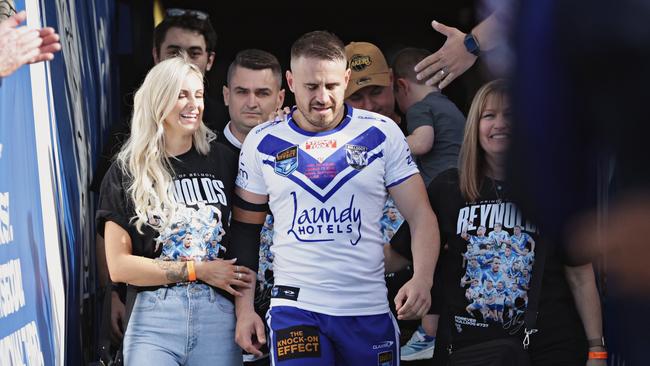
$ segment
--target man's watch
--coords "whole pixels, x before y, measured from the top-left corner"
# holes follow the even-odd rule
[[[480,46],[477,39],[476,38],[473,34],[469,33],[465,36],[464,43],[465,47],[468,52],[478,57],[480,53]]]

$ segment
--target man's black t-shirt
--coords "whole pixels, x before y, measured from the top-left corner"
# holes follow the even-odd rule
[[[134,205],[127,193],[129,180],[117,163],[113,163],[103,180],[100,194],[99,207],[96,215],[98,232],[103,235],[105,222],[114,221],[128,232],[132,241],[133,254],[150,258],[160,258],[164,260],[212,260],[218,257],[222,257],[221,252],[228,247],[229,222],[237,165],[237,156],[222,143],[212,142],[207,156],[199,154],[194,147],[183,154],[170,159],[173,169],[173,180],[171,189],[177,207],[169,225],[160,233],[147,224],[142,227],[143,234],[138,233],[131,220],[135,215]],[[156,213],[148,213],[150,220],[156,221]]]
[[[528,300],[527,294],[535,266],[535,245],[545,245],[539,239],[539,230],[508,197],[508,186],[503,182],[485,179],[480,190],[480,199],[473,203],[466,202],[460,192],[458,169],[450,169],[440,174],[428,187],[429,198],[438,220],[441,238],[441,246],[447,250],[443,259],[438,263],[439,269],[434,286],[443,286],[445,306],[449,313],[451,328],[451,343],[459,347],[513,334],[521,336],[523,329],[523,316]],[[564,259],[562,253],[552,247],[548,247],[539,308],[538,326],[540,330],[530,343],[534,350],[536,342],[545,344],[568,339],[584,339],[584,333],[564,273]],[[410,257],[410,239],[408,233],[408,225],[403,225],[390,243],[395,250],[405,256]]]

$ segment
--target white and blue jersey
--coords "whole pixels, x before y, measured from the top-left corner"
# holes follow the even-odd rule
[[[492,281],[495,286],[500,281],[505,281],[506,277],[504,276],[503,272],[500,271],[494,272],[490,269],[483,272],[483,275],[481,279],[483,284],[485,284],[485,281],[490,280]]]
[[[489,244],[494,244],[492,240],[488,237],[484,236],[469,235],[469,239],[468,240],[471,245],[472,253],[472,254],[476,254],[481,250],[485,250]]]
[[[519,250],[523,251],[530,239],[530,235],[524,232],[523,232],[518,236],[513,234],[510,238],[511,243],[513,246],[517,246]]]
[[[481,266],[473,267],[472,267],[468,265],[466,270],[466,274],[465,277],[469,280],[477,279],[481,280],[483,276],[483,270],[479,267]]]
[[[504,244],[508,244],[510,236],[507,232],[503,230],[499,231],[494,230],[489,233],[488,238],[492,240],[495,244],[499,250],[499,252],[503,251],[505,248]]]
[[[237,185],[244,190],[269,197],[269,205],[275,219],[273,245],[275,283],[278,289],[272,299],[271,306],[285,305],[330,315],[369,315],[389,312],[384,275],[382,234],[378,228],[387,196],[387,188],[398,184],[418,172],[403,134],[395,123],[382,115],[346,106],[346,117],[335,129],[317,133],[301,130],[293,119],[293,112],[283,121],[268,122],[257,127],[248,134],[241,151]]]

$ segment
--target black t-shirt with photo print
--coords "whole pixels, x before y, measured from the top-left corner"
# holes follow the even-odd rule
[[[444,305],[449,313],[451,340],[455,348],[513,334],[521,336],[523,332],[523,316],[528,300],[527,295],[535,267],[535,245],[543,245],[539,239],[539,230],[514,203],[508,200],[508,188],[505,183],[486,179],[480,190],[480,199],[475,203],[467,203],[459,191],[458,169],[450,169],[440,174],[428,187],[428,196],[439,223],[442,248],[447,247],[444,259],[440,261],[434,286],[442,286],[444,293]],[[533,351],[541,344],[545,345],[566,340],[584,340],[584,333],[564,273],[563,254],[551,247],[547,252],[539,309],[538,326],[540,330],[532,339],[531,346]],[[406,256],[410,255],[408,225],[403,225],[390,243],[396,251]]]
[[[194,148],[183,154],[170,159],[173,170],[173,180],[171,188],[177,207],[169,225],[161,233],[146,224],[142,227],[143,234],[138,233],[131,219],[135,216],[134,204],[127,193],[129,179],[115,161],[103,179],[100,193],[99,206],[96,216],[98,232],[103,235],[105,222],[110,221],[117,223],[129,233],[132,241],[133,254],[150,258],[160,258],[164,260],[180,261],[189,260],[205,261],[223,257],[228,247],[229,221],[237,167],[237,155],[222,143],[212,142],[207,156],[201,154]],[[152,223],[158,219],[155,213],[147,213]]]

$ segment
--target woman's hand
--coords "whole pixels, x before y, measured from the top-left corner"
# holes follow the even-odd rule
[[[217,259],[216,260],[204,262],[195,262],[195,269],[197,278],[205,282],[210,285],[220,288],[235,296],[241,296],[243,295],[234,288],[252,288],[255,280],[255,273],[245,266],[235,265],[236,259],[225,260]]]

